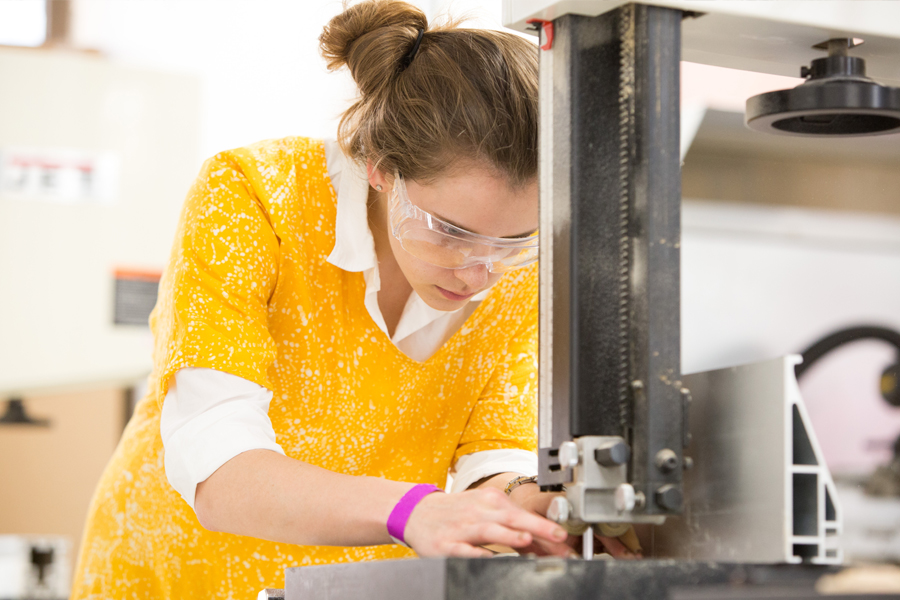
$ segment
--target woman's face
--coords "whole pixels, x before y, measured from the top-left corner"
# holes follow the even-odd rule
[[[536,179],[521,187],[510,187],[507,179],[483,167],[476,166],[456,170],[424,186],[410,180],[404,180],[411,203],[435,217],[471,232],[492,237],[523,237],[538,229],[538,189]],[[398,265],[412,287],[428,305],[438,310],[451,311],[461,308],[474,295],[492,286],[503,275],[490,272],[486,266],[481,264],[459,269],[451,269],[435,266],[413,256],[404,249],[397,238],[389,234],[391,248]],[[383,190],[390,191],[393,185],[393,178],[372,172],[379,179],[384,179]],[[382,212],[389,219],[388,210]],[[389,221],[386,225],[390,233]]]

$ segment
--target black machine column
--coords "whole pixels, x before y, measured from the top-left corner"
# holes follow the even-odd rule
[[[591,477],[587,471],[600,469],[587,489],[622,486],[603,469],[618,467],[637,497],[633,508],[615,510],[619,520],[641,521],[640,515],[663,515],[680,512],[687,392],[682,390],[680,364],[679,246],[680,234],[679,79],[682,11],[643,5],[627,5],[598,17],[566,15],[554,20],[552,47],[541,51],[541,331],[540,484],[545,487]],[[562,444],[588,436],[601,436],[600,447],[579,445],[579,463],[564,449],[562,462],[558,453]],[[581,513],[575,500],[575,518],[596,523],[597,510]],[[546,47],[548,28],[543,28],[542,41]]]

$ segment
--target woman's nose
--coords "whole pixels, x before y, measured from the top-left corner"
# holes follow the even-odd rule
[[[465,283],[467,287],[475,290],[479,290],[484,287],[488,279],[488,270],[486,265],[482,264],[478,264],[470,267],[455,270],[456,277]]]

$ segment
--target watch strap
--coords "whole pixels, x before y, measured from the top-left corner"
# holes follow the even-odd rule
[[[506,495],[510,495],[516,488],[522,485],[530,483],[537,483],[537,476],[518,476],[513,479],[506,485],[505,490]]]

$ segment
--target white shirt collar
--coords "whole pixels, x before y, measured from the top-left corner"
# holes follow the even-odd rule
[[[370,315],[381,330],[387,332],[387,328],[377,300],[377,293],[381,289],[373,237],[368,225],[367,203],[369,186],[365,168],[344,156],[335,140],[324,140],[328,175],[337,194],[335,245],[326,261],[348,272],[363,272],[366,287],[365,304]],[[472,297],[467,304],[455,311],[442,311],[432,308],[413,291],[405,306],[392,340],[395,344],[407,340],[398,346],[405,351],[410,347],[416,347],[411,351],[418,358],[429,355],[458,328],[486,296],[489,290],[485,290]]]
[[[368,181],[365,169],[360,165],[344,157],[337,142],[330,140],[325,140],[325,150],[328,173],[337,194],[335,237],[335,246],[326,261],[348,272],[363,272],[377,267],[374,239],[368,225],[367,201],[368,197]]]

